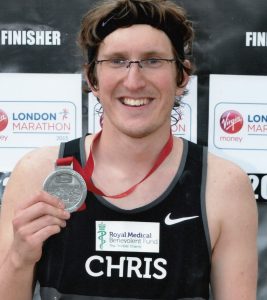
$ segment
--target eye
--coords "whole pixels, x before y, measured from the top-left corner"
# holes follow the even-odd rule
[[[142,62],[145,66],[150,67],[160,67],[162,64],[162,60],[158,58],[147,58],[149,59],[142,60]]]
[[[160,62],[160,59],[154,58],[151,58],[147,59],[148,63],[152,64],[156,64]]]
[[[127,60],[119,58],[113,58],[109,60],[110,65],[113,67],[123,67],[127,64]]]

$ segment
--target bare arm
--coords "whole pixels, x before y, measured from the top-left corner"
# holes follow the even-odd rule
[[[257,272],[257,246],[256,242],[257,234],[257,209],[253,191],[247,175],[236,166],[232,164],[213,157],[210,161],[207,191],[209,220],[211,224],[211,234],[213,246],[212,259],[212,272],[211,274],[213,295],[215,300],[256,300]]]
[[[62,203],[56,198],[51,196],[46,193],[41,191],[43,182],[45,178],[52,170],[57,151],[51,148],[46,150],[41,149],[31,153],[21,160],[21,161],[14,170],[9,180],[4,194],[3,203],[1,211],[0,224],[0,299],[15,300],[27,300],[32,299],[32,291],[34,276],[34,269],[36,262],[40,259],[42,252],[42,244],[50,236],[59,232],[61,227],[65,227],[65,220],[69,218],[69,214],[64,211]]]

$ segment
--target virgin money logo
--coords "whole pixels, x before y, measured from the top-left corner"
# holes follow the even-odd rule
[[[225,112],[221,115],[220,122],[221,129],[225,132],[229,134],[233,134],[238,132],[242,129],[243,125],[243,119],[242,115],[238,112],[234,110],[229,110]]]
[[[7,127],[8,123],[8,117],[6,113],[2,110],[0,108],[0,132],[2,131]]]

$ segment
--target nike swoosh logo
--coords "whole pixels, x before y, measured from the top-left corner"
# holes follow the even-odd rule
[[[172,219],[170,217],[171,213],[170,213],[166,216],[165,220],[165,224],[168,225],[172,225],[183,222],[189,220],[194,219],[199,217],[200,216],[195,216],[187,217]]]

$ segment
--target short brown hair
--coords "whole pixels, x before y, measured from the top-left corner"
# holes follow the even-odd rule
[[[87,61],[87,75],[91,85],[97,87],[97,79],[95,73],[95,60],[97,56],[100,43],[111,32],[121,27],[128,27],[135,24],[148,24],[165,32],[171,40],[173,47],[175,57],[177,61],[177,85],[180,87],[184,79],[184,70],[188,75],[192,75],[192,61],[190,68],[183,63],[185,59],[189,59],[192,49],[193,31],[192,24],[187,18],[185,10],[181,7],[170,1],[158,0],[107,0],[100,3],[86,13],[82,20],[78,41],[80,46]]]

